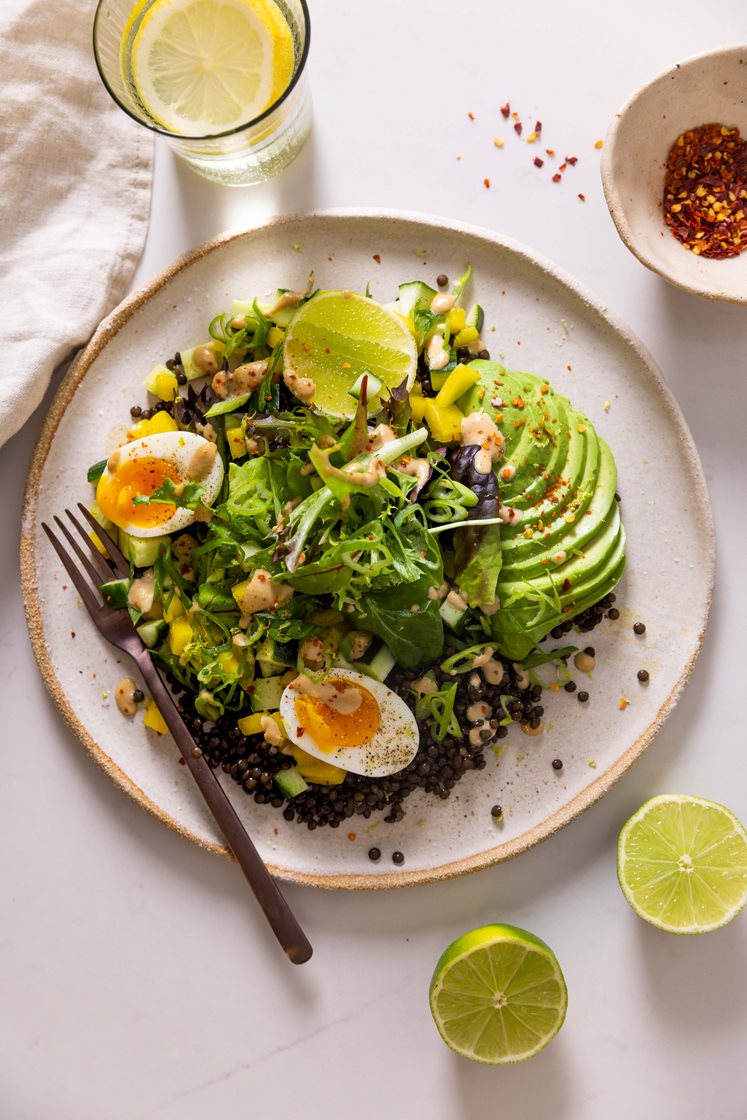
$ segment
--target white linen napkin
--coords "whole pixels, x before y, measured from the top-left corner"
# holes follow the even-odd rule
[[[42,399],[54,369],[86,342],[102,317],[122,298],[141,254],[147,230],[152,179],[153,137],[116,107],[101,83],[92,55],[93,0],[2,0],[0,7],[0,72],[3,86],[0,130],[0,336],[4,345],[0,367],[0,446],[23,425]]]

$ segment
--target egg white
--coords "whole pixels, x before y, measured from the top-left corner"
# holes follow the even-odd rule
[[[380,724],[371,741],[358,747],[339,747],[325,750],[300,724],[295,709],[299,678],[289,684],[282,694],[279,709],[289,739],[307,753],[320,760],[337,766],[350,772],[371,777],[383,777],[399,772],[411,762],[417,752],[419,744],[419,731],[415,717],[401,698],[381,682],[353,670],[332,668],[325,679],[337,679],[358,685],[372,695],[379,708]]]
[[[209,442],[203,437],[190,432],[174,431],[149,435],[122,446],[118,452],[117,466],[111,472],[108,466],[103,473],[101,481],[113,480],[118,466],[125,461],[151,457],[167,460],[173,465],[179,481],[185,483],[196,481],[189,476],[189,464],[196,450]],[[134,537],[146,538],[182,530],[195,521],[194,511],[186,508],[177,508],[171,518],[155,526],[144,527],[125,522],[121,527]],[[224,468],[220,454],[216,454],[210,472],[205,478],[197,480],[203,488],[203,505],[210,506],[217,499],[224,476]]]

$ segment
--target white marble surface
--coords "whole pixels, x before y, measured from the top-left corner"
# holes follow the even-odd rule
[[[346,4],[316,0],[311,65],[316,121],[312,142],[285,176],[257,190],[226,192],[199,181],[159,148],[151,232],[137,280],[146,280],[178,253],[220,231],[281,211],[362,204],[417,209],[495,227],[549,255],[593,289],[648,345],[683,407],[701,453],[713,500],[720,549],[717,591],[706,647],[686,695],[645,758],[609,796],[558,836],[512,863],[456,882],[395,893],[343,895],[289,887],[286,892],[316,947],[312,963],[294,970],[279,953],[233,867],[187,845],[136,808],[94,767],[58,718],[36,672],[24,627],[18,582],[18,525],[23,481],[40,417],[0,452],[0,490],[8,531],[0,537],[2,735],[0,961],[0,1120],[283,1120],[290,1116],[478,1120],[499,1115],[556,1120],[743,1119],[747,1097],[747,916],[706,938],[672,938],[648,928],[629,911],[615,880],[615,839],[622,822],[646,797],[661,791],[686,791],[721,800],[747,820],[742,672],[745,612],[738,581],[743,570],[747,323],[744,308],[707,304],[668,287],[634,261],[619,241],[604,206],[594,143],[630,90],[677,59],[745,36],[742,0],[724,0],[713,20],[693,0],[627,3],[622,18],[586,0],[522,7],[442,0]],[[457,933],[495,919],[528,927],[554,946],[571,993],[568,1020],[554,1045],[529,1064],[507,1069],[478,1068],[451,1055],[436,1036],[427,1007],[427,980],[440,951]],[[545,144],[580,160],[559,186],[531,165],[532,150],[512,136],[497,112],[507,97],[524,117],[543,120]],[[491,146],[498,132],[507,137],[503,151]]]

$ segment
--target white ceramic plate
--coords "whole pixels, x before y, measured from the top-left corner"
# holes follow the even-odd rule
[[[699,460],[678,407],[646,351],[573,281],[521,246],[480,230],[411,215],[338,212],[286,218],[200,247],[122,304],[102,325],[60,388],[43,430],[29,476],[22,544],[24,591],[31,638],[45,681],[66,719],[95,759],[125,791],[170,827],[202,846],[225,855],[225,849],[170,740],[122,718],[113,701],[114,686],[130,665],[94,631],[38,525],[87,495],[86,468],[101,457],[114,428],[127,421],[130,403],[144,399],[143,378],[152,365],[205,336],[208,320],[232,301],[279,287],[303,287],[312,267],[318,285],[363,290],[369,280],[376,298],[392,300],[401,281],[445,273],[454,278],[469,260],[475,269],[474,295],[487,311],[485,336],[494,358],[547,377],[593,420],[616,454],[628,546],[628,570],[618,591],[619,621],[604,621],[591,637],[598,658],[585,707],[564,691],[546,694],[546,734],[532,739],[513,728],[505,752],[462,780],[447,802],[418,792],[406,802],[407,816],[396,826],[355,817],[336,830],[307,828],[285,822],[280,812],[256,804],[230,781],[225,783],[262,854],[281,878],[329,887],[362,888],[404,885],[461,874],[516,855],[557,830],[600,797],[643,752],[686,683],[702,642],[711,596],[715,556],[710,508]],[[384,852],[380,865],[372,865],[366,853],[373,844]],[[395,848],[405,852],[405,866],[394,869],[390,857]],[[500,801],[506,820],[498,827],[489,810]],[[631,628],[638,618],[648,626],[642,639]],[[651,682],[642,687],[635,675],[645,666]],[[557,755],[565,762],[560,774],[550,768]]]

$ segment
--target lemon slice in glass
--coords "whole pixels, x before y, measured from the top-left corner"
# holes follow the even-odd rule
[[[661,795],[649,800],[623,825],[618,844],[618,878],[626,899],[637,914],[658,929],[679,934],[704,933],[726,925],[747,903],[747,832],[731,811],[714,802],[684,795]]]
[[[566,985],[556,957],[545,943],[531,933],[510,925],[490,925],[466,933],[451,944],[438,961],[430,986],[430,1006],[435,1023],[445,1043],[461,1056],[486,1064],[508,1064],[528,1059],[541,1051],[559,1031],[565,1017],[567,1005]]]
[[[252,120],[279,98],[291,80],[294,61],[294,46],[290,27],[272,0],[157,0],[147,8],[134,34],[129,51],[132,82],[146,111],[158,124],[171,131],[195,136],[226,132]]]
[[[401,317],[372,299],[348,291],[322,290],[315,295],[298,310],[287,329],[284,346],[284,367],[302,377],[312,378],[315,386],[313,406],[334,417],[353,416],[357,402],[349,395],[349,391],[361,374],[368,372],[390,390],[405,381],[411,387],[417,368],[417,350],[412,334]]]

